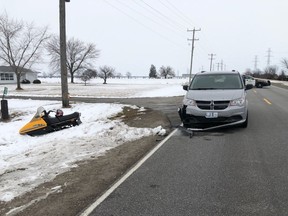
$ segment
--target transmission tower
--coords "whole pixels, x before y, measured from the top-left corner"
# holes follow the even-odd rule
[[[270,60],[272,56],[271,55],[271,51],[272,53],[271,48],[269,48],[267,52],[269,54],[265,57],[267,57],[267,66],[271,65],[270,64]]]
[[[256,54],[254,62],[254,71],[258,70],[257,69],[258,61],[258,56]]]

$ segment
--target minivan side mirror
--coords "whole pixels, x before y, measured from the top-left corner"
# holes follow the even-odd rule
[[[248,90],[253,88],[253,85],[252,84],[248,84],[245,86],[245,90]]]
[[[188,89],[188,85],[183,85],[183,90],[187,91]]]

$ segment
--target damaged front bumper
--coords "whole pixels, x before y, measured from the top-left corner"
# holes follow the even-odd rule
[[[186,114],[186,106],[181,107],[183,108],[178,108],[178,113],[183,125],[179,125],[189,131],[205,131],[217,129],[227,127],[244,124],[243,123],[247,120],[243,118],[239,115],[237,115],[229,117],[222,117],[214,119],[208,119],[204,117],[194,116]]]

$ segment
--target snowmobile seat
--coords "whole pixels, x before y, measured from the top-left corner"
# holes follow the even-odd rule
[[[47,116],[43,117],[45,121],[46,121],[48,125],[51,125],[56,124],[60,122],[58,118],[54,117]]]
[[[70,114],[57,117],[55,118],[59,119],[57,120],[61,122],[62,121],[67,121],[72,119],[79,118],[79,113],[77,112],[73,112],[75,113]]]

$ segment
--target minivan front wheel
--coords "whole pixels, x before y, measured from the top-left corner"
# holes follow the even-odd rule
[[[244,122],[239,126],[242,128],[247,128],[248,124],[248,112],[246,118],[245,122]]]

